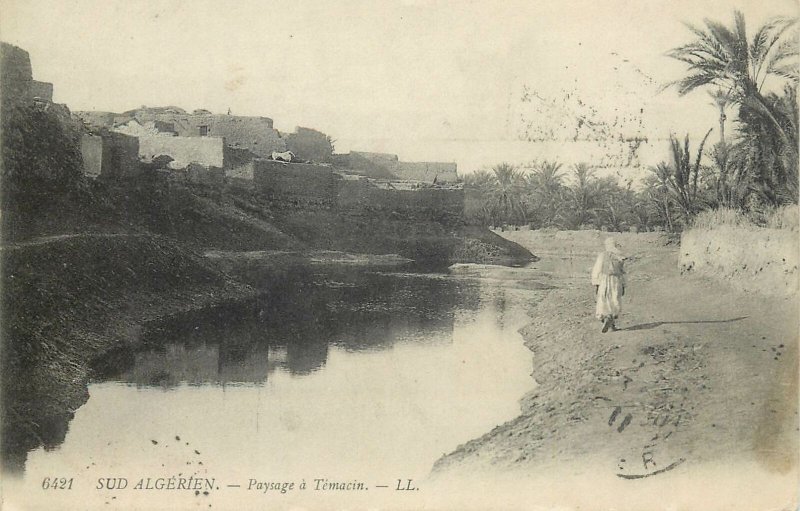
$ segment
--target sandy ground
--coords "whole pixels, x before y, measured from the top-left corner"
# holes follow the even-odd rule
[[[625,234],[618,237],[632,259],[627,265],[629,280],[619,332],[602,334],[593,314],[593,292],[588,275],[594,254],[603,245],[601,232],[549,233],[517,231],[502,234],[542,257],[538,264],[553,271],[555,287],[531,313],[532,322],[521,331],[533,354],[533,388],[521,401],[522,415],[440,459],[433,472],[440,484],[468,484],[476,497],[469,507],[589,509],[797,509],[798,480],[798,300],[739,293],[725,283],[678,275],[676,245],[665,245],[666,238],[656,234]]]

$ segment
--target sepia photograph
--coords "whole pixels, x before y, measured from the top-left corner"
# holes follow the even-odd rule
[[[800,5],[797,0],[237,0],[0,0],[0,506],[4,511],[255,510],[795,511],[799,502],[798,338],[800,334],[800,233],[797,88],[800,81]]]

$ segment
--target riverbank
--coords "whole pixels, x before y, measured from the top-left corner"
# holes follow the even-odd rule
[[[543,258],[538,264],[549,267],[558,277],[550,281],[556,286],[534,310],[530,324],[520,331],[533,354],[534,389],[521,399],[521,415],[438,460],[433,477],[441,484],[470,480],[472,487],[488,490],[501,479],[534,500],[509,500],[509,507],[564,506],[568,509],[763,509],[795,508],[797,474],[797,296],[777,298],[737,292],[727,285],[702,278],[680,276],[677,265],[678,247],[657,234],[625,234],[617,236],[632,259],[628,265],[629,283],[619,332],[603,334],[593,316],[593,296],[587,280],[593,255],[605,234],[597,232],[551,233],[517,231],[502,234]]]
[[[82,232],[53,234],[4,243],[0,248],[4,286],[3,315],[3,415],[2,454],[4,468],[18,472],[24,466],[27,452],[39,446],[55,447],[61,444],[76,410],[88,400],[87,385],[92,378],[108,370],[140,348],[148,331],[179,323],[199,325],[202,319],[228,325],[236,323],[234,319],[304,314],[318,322],[327,304],[318,301],[297,303],[296,310],[275,309],[277,301],[286,298],[288,285],[297,284],[297,276],[324,269],[362,271],[405,267],[415,262],[395,254],[373,254],[311,249],[242,251],[200,250],[165,236],[121,230],[109,232]],[[523,254],[528,252],[487,230],[485,235],[499,239],[497,245],[514,247]],[[328,331],[337,331],[335,322]]]
[[[6,469],[17,470],[23,468],[27,451],[41,445],[50,448],[60,444],[75,411],[88,400],[87,385],[92,375],[91,361],[108,352],[137,343],[143,328],[184,313],[255,300],[256,290],[219,272],[202,257],[166,239],[144,234],[109,233],[97,234],[82,233],[44,237],[4,245],[1,250],[4,291],[3,310],[3,370],[2,375],[3,405],[3,464]]]

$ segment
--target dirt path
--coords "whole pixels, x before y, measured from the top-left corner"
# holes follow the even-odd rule
[[[534,354],[532,375],[540,384],[521,401],[522,415],[441,459],[434,471],[440,475],[510,474],[547,480],[557,473],[580,485],[604,481],[619,494],[589,498],[587,509],[625,508],[631,497],[645,488],[658,499],[649,501],[648,508],[693,508],[694,497],[680,492],[706,478],[705,492],[721,492],[701,509],[752,509],[795,508],[797,472],[798,423],[797,406],[797,298],[770,298],[739,293],[721,283],[678,275],[675,249],[660,247],[650,239],[641,243],[632,235],[623,241],[635,258],[628,266],[629,285],[619,332],[600,334],[600,324],[593,317],[593,296],[587,277],[581,279],[581,269],[592,261],[585,256],[577,271],[556,281],[559,286],[535,309],[531,324],[521,331]],[[508,237],[537,254],[558,254],[531,233],[508,233]],[[562,492],[551,496],[553,503],[570,504],[579,496]],[[742,483],[750,477],[767,482],[755,489]],[[598,486],[589,484],[586,494],[599,491]],[[573,243],[574,254],[586,248]],[[757,500],[763,491],[771,501]]]

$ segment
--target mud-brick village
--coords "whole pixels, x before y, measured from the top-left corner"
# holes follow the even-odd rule
[[[478,257],[485,262],[532,261],[530,252],[482,227],[468,226],[464,220],[464,190],[454,162],[403,162],[397,155],[365,152],[334,153],[331,137],[313,129],[300,127],[288,134],[277,131],[270,118],[219,114],[198,110],[188,113],[177,106],[143,107],[123,113],[70,111],[69,106],[52,102],[54,85],[37,81],[26,50],[2,43],[3,130],[3,253],[4,297],[4,339],[10,342],[5,350],[3,460],[10,465],[23,463],[26,451],[42,442],[44,433],[20,425],[52,423],[56,437],[65,433],[68,415],[84,401],[91,360],[136,340],[143,325],[193,311],[232,306],[263,297],[269,274],[320,261],[337,261],[352,258],[367,265],[410,263],[437,269]]]
[[[765,17],[768,10],[788,10],[776,0],[740,11],[683,0],[641,8],[628,1],[509,3],[473,3],[484,15],[425,2],[366,3],[346,16],[322,2],[300,2],[290,21],[270,21],[268,40],[247,14],[264,6],[121,2],[91,12],[77,3],[58,10],[65,26],[53,23],[53,41],[79,53],[74,59],[29,35],[40,12],[20,3],[0,45],[0,419],[3,503],[15,509],[353,509],[795,510],[799,472],[798,335],[800,272],[797,15]],[[186,28],[212,27],[237,38],[183,46]],[[105,16],[111,25],[77,37],[68,29]],[[111,62],[105,45],[116,45],[126,64]],[[618,25],[621,14],[642,21]]]
[[[334,203],[339,193],[361,195],[369,202],[369,190],[374,190],[375,205],[391,193],[381,194],[376,190],[442,190],[441,197],[461,195],[456,163],[400,161],[397,155],[353,151],[347,154],[335,154],[330,137],[314,129],[299,127],[292,133],[282,133],[275,129],[271,118],[215,114],[205,110],[196,110],[189,113],[178,107],[143,107],[123,113],[70,111],[66,106],[52,103],[53,84],[33,80],[30,61],[25,50],[3,43],[5,77],[17,98],[35,105],[43,112],[53,111],[80,141],[83,174],[90,178],[115,182],[147,175],[219,188],[232,184],[277,196],[316,199]]]

